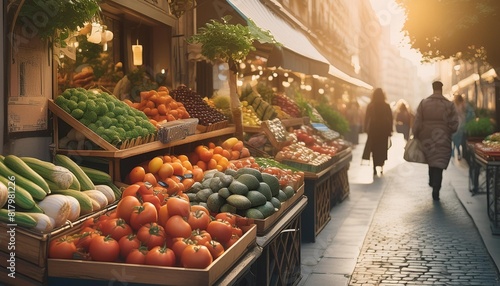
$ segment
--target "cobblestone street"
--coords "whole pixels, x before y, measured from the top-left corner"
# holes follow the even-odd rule
[[[427,184],[427,165],[415,165],[411,173],[404,169],[407,165],[403,164],[392,170],[392,174],[384,177],[388,182],[358,258],[351,280],[350,285],[464,285],[499,285],[496,269],[471,219],[459,201],[455,193],[447,186],[443,186],[440,201],[432,201],[431,191]]]
[[[317,237],[315,243],[302,243],[302,279],[299,285],[304,286],[331,285],[335,286],[430,285],[473,285],[500,286],[498,268],[492,257],[497,261],[500,247],[500,237],[491,235],[486,214],[486,196],[483,192],[472,197],[468,189],[467,166],[465,162],[454,159],[443,175],[443,184],[440,195],[440,201],[433,201],[431,189],[428,185],[428,165],[407,163],[403,159],[404,139],[396,133],[392,138],[393,145],[389,151],[389,159],[384,167],[384,173],[373,177],[371,165],[360,160],[366,137],[361,133],[360,142],[353,150],[353,159],[349,168],[350,195],[342,202],[332,207],[330,214],[331,220]],[[468,211],[474,211],[473,218]]]

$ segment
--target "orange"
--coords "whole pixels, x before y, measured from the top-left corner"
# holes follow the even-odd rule
[[[201,160],[199,160],[196,164],[197,167],[203,171],[207,170],[207,163]]]
[[[225,158],[220,154],[213,154],[212,158],[218,162],[222,159],[220,158]]]
[[[222,172],[226,169],[224,168],[220,165],[217,164],[215,169],[216,169],[221,172]]]
[[[165,104],[159,104],[157,108],[158,109],[158,113],[161,115],[166,115],[168,111],[168,110]]]
[[[201,168],[197,167],[194,167],[192,171],[193,179],[193,180],[197,182],[201,182],[202,181],[204,176],[204,172]]]
[[[148,171],[154,174],[156,174],[160,168],[163,164],[164,163],[162,157],[156,157],[152,159],[151,159],[148,164]]]
[[[166,163],[170,163],[172,161],[170,156],[169,155],[165,155],[164,157],[163,155],[163,162]]]
[[[205,149],[205,150],[198,154],[200,158],[200,160],[207,162],[209,162],[212,158],[212,154],[209,150]]]
[[[214,142],[209,142],[208,144],[208,148],[211,149],[215,149],[216,146]]]
[[[224,149],[222,152],[222,156],[228,159],[232,158],[231,157],[230,151]]]
[[[174,170],[173,174],[175,175],[182,176],[184,175],[184,166],[179,162],[172,162],[171,164]]]
[[[217,165],[217,161],[214,159],[210,159],[207,165],[207,170],[211,170],[216,169]]]
[[[206,150],[208,150],[208,148],[206,146],[202,145],[198,145],[195,149],[195,153],[199,155]]]
[[[188,170],[192,170],[193,168],[193,167],[189,160],[185,160],[187,161],[183,161],[181,162],[182,166]]]
[[[189,159],[187,155],[181,154],[183,155],[178,155],[177,157],[181,162],[188,161]]]
[[[156,104],[152,101],[147,101],[146,103],[146,107],[152,108],[151,109],[156,107]]]
[[[171,163],[163,163],[159,170],[158,171],[158,176],[163,180],[165,180],[173,175],[174,171],[174,169]]]
[[[146,173],[145,169],[141,166],[136,166],[130,171],[129,175],[130,183],[133,184],[138,182],[142,182]]]
[[[222,153],[224,149],[220,146],[215,146],[213,149],[213,153],[216,154],[222,154]]]
[[[234,150],[232,151],[231,152],[231,158],[229,159],[234,160],[241,158],[240,157],[240,152],[235,150]]]
[[[229,160],[227,158],[223,157],[221,159],[217,161],[218,163],[218,165],[220,165],[225,169],[227,168],[229,164]]]
[[[233,145],[232,150],[241,151],[243,147],[243,142],[240,140],[239,140]]]

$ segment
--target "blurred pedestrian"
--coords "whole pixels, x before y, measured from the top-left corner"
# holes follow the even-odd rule
[[[439,193],[441,188],[442,180],[443,170],[447,169],[451,155],[451,138],[453,133],[457,130],[459,122],[456,110],[453,103],[444,97],[442,93],[443,84],[439,81],[432,82],[433,94],[421,101],[417,109],[415,121],[413,128],[413,133],[421,142],[428,166],[429,184],[432,188],[432,196],[434,200],[439,200]]]
[[[412,116],[405,102],[401,100],[398,107],[395,120],[396,131],[403,134],[406,141],[408,140],[411,126]]]
[[[458,118],[458,125],[457,130],[452,136],[452,151],[451,156],[454,157],[456,151],[458,160],[461,160],[463,152],[465,151],[463,148],[463,144],[465,128],[466,112],[466,104],[463,97],[459,94],[455,94],[453,102],[456,109],[457,114]]]
[[[390,136],[392,135],[393,123],[393,118],[392,111],[386,100],[385,94],[381,88],[377,88],[373,91],[371,102],[368,104],[365,115],[365,122],[364,126],[367,133],[367,139],[363,153],[362,159],[366,160],[370,160],[370,156],[372,156],[373,162],[373,174],[377,176],[377,167],[380,167],[380,172],[382,175],[384,163],[387,159],[387,151],[390,146]]]

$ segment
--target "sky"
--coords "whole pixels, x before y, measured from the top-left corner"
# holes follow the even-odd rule
[[[370,0],[372,7],[379,19],[381,26],[389,26],[391,31],[391,43],[400,49],[401,56],[410,60],[419,67],[419,75],[425,79],[434,75],[434,65],[430,64],[421,64],[421,60],[422,58],[419,52],[411,48],[408,38],[404,36],[402,29],[405,19],[404,10],[396,4],[395,0]]]

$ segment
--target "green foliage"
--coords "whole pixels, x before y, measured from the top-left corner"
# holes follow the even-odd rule
[[[468,136],[475,137],[484,137],[493,133],[494,129],[494,125],[491,119],[487,117],[479,117],[474,120],[467,122],[465,126],[465,130]]]
[[[316,106],[316,109],[323,118],[329,128],[338,132],[341,134],[345,134],[350,131],[349,123],[343,115],[338,111],[327,105],[324,104]]]
[[[250,21],[248,26],[244,26],[240,24],[229,24],[230,16],[224,16],[220,22],[213,19],[206,23],[205,26],[200,28],[197,33],[186,40],[190,43],[202,45],[202,55],[211,61],[219,60],[230,63],[234,62],[238,62],[245,59],[250,52],[255,50],[253,41],[270,42],[277,44],[274,40],[273,36],[268,32],[260,29],[254,23]]]
[[[98,0],[54,0],[50,1],[42,0],[26,0],[22,6],[17,21],[18,24],[25,25],[34,25],[38,37],[45,39],[54,38],[54,42],[61,44],[61,46],[65,46],[64,41],[69,36],[72,31],[76,31],[78,26],[83,26],[83,23],[91,20],[100,9]],[[43,25],[39,24],[43,20]]]

